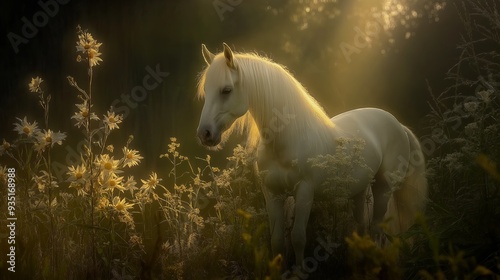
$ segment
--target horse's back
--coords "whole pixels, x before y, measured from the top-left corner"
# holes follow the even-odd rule
[[[407,158],[409,151],[409,147],[408,136],[403,125],[391,114],[381,109],[373,108],[361,108],[345,112],[330,119],[335,125],[335,130],[337,137],[355,138],[357,137],[363,139],[365,142],[367,153],[366,158],[367,162],[375,171],[389,158]]]

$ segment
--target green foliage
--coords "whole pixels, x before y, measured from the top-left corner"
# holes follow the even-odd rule
[[[486,41],[499,45],[498,35],[500,31],[497,4],[493,1],[464,1],[458,7],[465,29],[460,47],[461,52],[460,61],[449,70],[449,77],[452,84],[448,90],[434,97],[430,105],[432,110],[427,119],[431,133],[422,140],[424,150],[430,158],[428,162],[428,177],[430,188],[430,199],[425,218],[420,218],[419,226],[414,229],[414,245],[412,250],[408,252],[409,275],[416,277],[418,269],[420,277],[429,278],[446,279],[453,276],[468,279],[500,272],[498,259],[500,231],[497,222],[500,218],[500,183],[495,163],[500,162],[500,149],[498,145],[500,138],[500,104],[498,99],[500,90],[500,63],[496,50],[484,49]]]

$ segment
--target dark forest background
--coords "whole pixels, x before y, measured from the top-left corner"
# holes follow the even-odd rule
[[[236,51],[254,51],[287,66],[296,77],[324,107],[331,116],[353,108],[372,106],[389,110],[404,123],[419,132],[422,117],[428,113],[429,86],[438,92],[445,87],[445,73],[456,58],[461,26],[453,3],[445,1],[253,1],[82,1],[72,0],[65,4],[59,4],[59,10],[27,43],[19,44],[19,52],[15,53],[7,35],[10,31],[22,36],[23,16],[32,21],[35,13],[42,9],[36,1],[3,1],[1,5],[2,38],[0,125],[0,138],[12,136],[15,117],[38,119],[42,114],[33,95],[28,92],[27,85],[32,77],[39,76],[45,80],[46,90],[52,94],[51,116],[54,129],[69,132],[69,143],[79,137],[69,118],[75,109],[76,95],[65,79],[67,75],[85,79],[85,66],[75,62],[75,29],[78,24],[92,33],[99,42],[104,42],[101,48],[103,63],[94,72],[95,112],[103,114],[120,94],[129,94],[134,86],[142,84],[146,66],[158,66],[171,74],[135,108],[131,109],[119,132],[113,137],[126,138],[130,133],[136,136],[136,146],[145,156],[145,167],[157,169],[159,152],[165,150],[168,138],[174,135],[195,155],[206,151],[195,140],[195,133],[202,102],[195,99],[196,78],[204,66],[199,47],[204,42],[212,52],[221,51],[222,42],[226,42]],[[368,32],[371,42],[360,41],[356,29],[363,31],[378,30],[374,35]],[[347,56],[343,55],[342,46],[356,47],[355,40],[359,41],[361,48]],[[371,25],[378,29],[366,29]]]

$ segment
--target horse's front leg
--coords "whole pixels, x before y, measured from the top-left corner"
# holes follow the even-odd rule
[[[291,234],[291,239],[295,254],[296,266],[302,267],[304,258],[304,254],[306,242],[306,230],[311,210],[313,204],[314,194],[314,186],[310,183],[306,181],[301,181],[298,185],[296,189],[295,196],[295,202],[294,223]]]
[[[280,254],[284,257],[284,250],[285,245],[284,236],[284,195],[275,195],[265,187],[263,191],[266,201],[266,208],[268,215],[270,223],[271,244],[272,248],[272,253],[274,257]]]

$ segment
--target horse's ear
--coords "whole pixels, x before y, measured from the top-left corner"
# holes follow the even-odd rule
[[[205,45],[206,44],[202,44],[202,54],[204,59],[208,66],[209,65],[212,63],[212,62],[215,55],[209,51]]]
[[[226,63],[228,67],[235,69],[236,68],[235,65],[233,55],[233,53],[229,46],[225,43],[223,43],[224,51],[224,55],[226,59]]]

